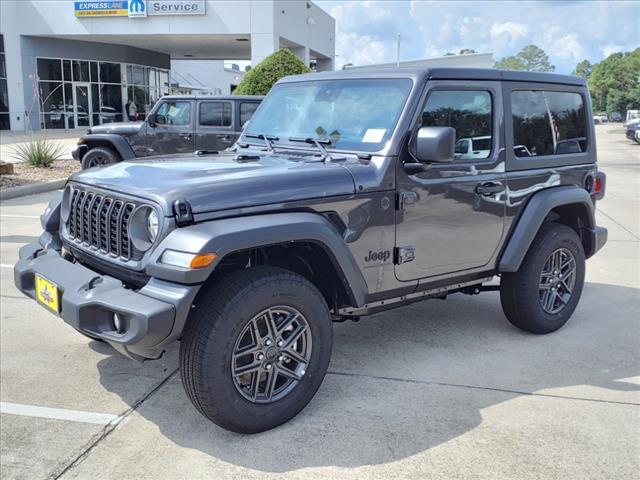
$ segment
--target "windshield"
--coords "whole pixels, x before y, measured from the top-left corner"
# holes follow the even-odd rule
[[[287,142],[291,137],[304,138],[310,137],[332,141],[328,148],[363,151],[376,151],[381,149],[391,136],[412,86],[412,81],[408,79],[350,79],[346,80],[323,80],[281,84],[274,87],[249,123],[245,133],[269,135],[279,139],[278,143]]]

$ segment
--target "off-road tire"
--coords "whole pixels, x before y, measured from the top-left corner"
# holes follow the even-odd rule
[[[94,147],[87,152],[82,159],[81,164],[81,168],[84,169],[107,165],[119,162],[121,159],[117,152],[115,152],[112,148],[106,147]]]
[[[302,276],[280,268],[272,267],[254,267],[234,272],[205,287],[196,300],[184,330],[180,347],[180,365],[182,380],[187,395],[198,410],[207,418],[223,428],[240,433],[257,433],[273,428],[286,422],[299,413],[312,399],[322,382],[329,364],[332,347],[332,326],[331,317],[325,299],[315,286]],[[275,305],[286,305],[296,309],[306,318],[312,338],[310,357],[306,372],[295,388],[282,398],[269,403],[254,403],[248,400],[238,391],[231,372],[231,357],[238,337],[251,320],[260,312]]]
[[[558,330],[569,320],[577,305],[583,289],[585,270],[585,256],[583,246],[577,233],[568,226],[557,223],[547,223],[542,226],[531,245],[517,273],[503,273],[501,279],[501,301],[503,310],[507,318],[512,324],[521,329],[536,334],[545,334]],[[562,248],[567,249],[574,257],[576,266],[575,283],[569,300],[559,312],[553,314],[546,312],[541,303],[539,287],[543,268],[547,260],[553,252]]]

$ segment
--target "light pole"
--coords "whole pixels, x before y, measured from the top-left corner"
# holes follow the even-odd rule
[[[397,49],[396,56],[396,66],[399,67],[400,65],[400,49],[401,39],[401,35],[398,33],[396,37],[396,45]]]

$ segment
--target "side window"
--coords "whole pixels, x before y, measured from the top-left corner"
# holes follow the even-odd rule
[[[240,103],[240,126],[243,127],[246,122],[250,120],[259,105],[258,103]]]
[[[207,126],[226,127],[231,126],[232,122],[231,111],[231,102],[204,102],[200,104],[199,123],[202,126]]]
[[[492,144],[492,98],[490,93],[486,91],[455,90],[434,90],[429,95],[421,119],[421,126],[449,126],[456,129],[456,144],[455,153],[456,159],[464,160],[489,158],[491,152]]]
[[[587,147],[586,120],[585,111],[582,97],[579,93],[548,91],[513,91],[511,95],[511,103],[514,138],[514,152],[517,157],[528,157],[559,154],[572,154],[585,152]]]
[[[157,110],[156,115],[156,123],[161,124],[180,126],[187,126],[191,124],[191,103],[182,101],[164,101]]]

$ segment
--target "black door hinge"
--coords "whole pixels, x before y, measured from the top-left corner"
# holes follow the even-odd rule
[[[177,226],[181,227],[193,224],[194,220],[191,207],[188,201],[181,199],[175,201],[173,205],[175,219]]]
[[[401,192],[397,194],[396,206],[397,210],[402,210],[408,206],[414,205],[418,201],[418,196],[416,192],[407,191],[409,192]]]
[[[394,263],[398,265],[410,262],[415,259],[415,247],[411,246],[405,246],[403,247],[395,247],[394,252]]]

